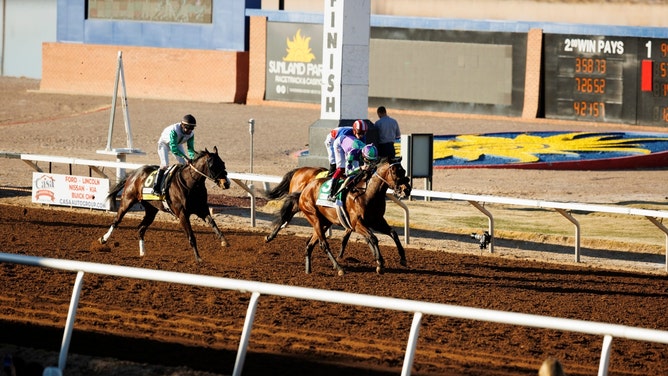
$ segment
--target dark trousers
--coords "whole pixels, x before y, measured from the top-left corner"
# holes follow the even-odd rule
[[[391,143],[382,143],[378,144],[378,151],[379,155],[381,158],[385,157],[389,159],[394,158],[395,156],[394,142],[389,142]]]

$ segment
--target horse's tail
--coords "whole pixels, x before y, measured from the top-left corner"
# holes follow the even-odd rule
[[[280,230],[288,225],[293,217],[300,211],[298,203],[301,192],[297,192],[289,194],[287,199],[284,201],[279,213],[279,214],[272,223],[273,228],[270,234],[265,237],[265,242],[269,242],[273,240],[277,235]]]
[[[293,192],[288,195],[281,208],[279,213],[279,217],[274,221],[274,225],[277,226],[287,225],[291,220],[299,211],[299,199],[302,192]]]
[[[265,191],[265,196],[267,199],[274,200],[283,197],[289,193],[290,185],[292,179],[294,175],[298,168],[295,168],[284,175],[280,183],[269,191]]]
[[[109,192],[107,196],[107,199],[115,199],[115,198],[121,190],[122,191],[128,178],[127,176],[126,176],[115,185]]]

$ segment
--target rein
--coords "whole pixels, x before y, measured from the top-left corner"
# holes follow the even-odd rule
[[[204,177],[205,178],[210,180],[215,183],[215,179],[211,178],[199,170],[191,164],[188,164],[184,167],[188,167],[193,170],[198,174]],[[194,187],[189,186],[182,175],[178,173],[178,180],[177,180],[181,186],[185,189],[190,190]],[[191,178],[193,176],[192,172],[191,174]],[[197,184],[196,181],[195,184]]]
[[[374,172],[374,176],[378,177],[378,178],[386,184],[392,189],[394,189],[395,188],[391,186],[390,183],[376,172]]]
[[[393,187],[387,180],[378,174],[377,170],[375,170],[373,175],[377,177],[386,184],[393,190],[396,190],[396,182]],[[391,167],[393,164],[390,165],[390,166]],[[395,162],[394,164],[396,164]]]
[[[216,180],[212,178],[200,171],[195,167],[191,164],[188,164],[189,167],[199,174],[205,178],[210,180],[215,183],[216,181]]]
[[[207,179],[212,181],[212,182],[216,183],[216,179],[217,180],[221,179],[217,176],[224,174],[219,174],[214,178],[211,177],[197,169],[192,163],[188,164],[187,165],[187,166],[194,170],[197,173]],[[229,182],[229,180],[226,176],[225,179],[225,180]],[[208,162],[207,165],[208,167]]]

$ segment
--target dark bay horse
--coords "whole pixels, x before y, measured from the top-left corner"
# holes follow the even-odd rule
[[[292,170],[285,174],[279,184],[265,193],[265,197],[271,200],[275,200],[283,198],[292,193],[301,192],[308,183],[316,178],[317,175],[327,170],[320,167],[300,167]],[[280,211],[281,215],[272,224],[273,228],[270,234],[265,237],[265,242],[269,242],[273,240],[281,229],[286,227],[292,219],[299,211],[299,207],[297,203],[292,200],[284,200],[282,207]]]
[[[365,172],[371,176],[364,179],[346,195],[341,211],[345,216],[343,220],[339,215],[339,208],[317,205],[320,187],[327,179],[316,179],[307,184],[301,193],[297,192],[289,195],[288,200],[297,200],[301,211],[312,226],[315,231],[307,243],[305,264],[306,273],[311,273],[311,257],[313,249],[318,242],[328,256],[340,276],[344,274],[343,269],[338,263],[332,254],[324,233],[334,224],[340,225],[347,229],[350,233],[355,232],[363,236],[366,240],[376,261],[376,272],[380,274],[384,267],[384,261],[378,246],[378,240],[371,230],[372,225],[380,231],[394,232],[383,218],[385,207],[385,194],[390,187],[398,197],[403,198],[410,196],[411,187],[405,171],[399,162],[393,163],[383,161],[376,168]],[[396,236],[402,265],[406,264],[404,251]]]
[[[412,189],[410,184],[410,180],[406,175],[406,170],[400,165],[401,158],[396,158],[389,163],[390,167],[387,172],[391,175],[391,179],[386,179],[381,184],[378,193],[370,198],[366,205],[368,209],[365,215],[364,221],[368,227],[383,234],[390,236],[394,242],[400,257],[400,264],[407,267],[407,262],[405,256],[405,251],[402,245],[398,234],[387,222],[384,217],[387,203],[386,198],[386,193],[389,188],[393,189],[393,193],[396,197],[405,198],[409,196]],[[344,254],[345,248],[350,237],[354,229],[347,228],[342,239],[340,251],[337,258],[342,259]],[[396,182],[392,187],[390,181]]]
[[[224,189],[228,189],[230,185],[225,165],[219,156],[215,146],[212,153],[206,150],[199,152],[190,164],[175,166],[170,185],[166,188],[164,201],[160,199],[150,200],[144,197],[143,188],[152,186],[152,173],[157,170],[158,166],[143,166],[133,172],[115,185],[108,194],[107,198],[113,200],[119,192],[123,191],[116,217],[108,231],[98,241],[105,245],[114,230],[121,222],[124,216],[134,204],[139,203],[144,207],[145,213],[138,229],[140,257],[145,254],[144,243],[144,235],[160,210],[169,212],[179,219],[181,226],[185,231],[197,262],[201,262],[197,247],[196,241],[190,221],[190,217],[193,213],[210,225],[224,247],[229,244],[211,216],[207,200],[206,179],[210,179],[217,185]]]

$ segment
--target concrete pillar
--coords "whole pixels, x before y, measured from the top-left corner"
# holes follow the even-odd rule
[[[320,119],[309,127],[309,154],[299,158],[299,166],[328,166],[327,156],[324,144],[326,134],[333,128],[340,126],[350,126],[357,119],[366,119],[368,112],[369,56],[370,22],[370,0],[324,0],[322,78]]]

